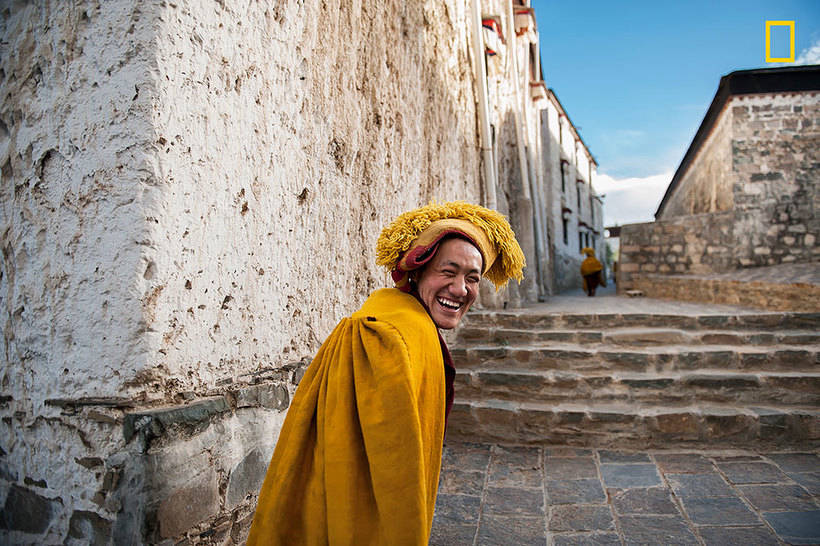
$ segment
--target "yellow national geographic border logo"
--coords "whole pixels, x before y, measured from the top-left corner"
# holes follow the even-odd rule
[[[765,21],[765,62],[794,62],[795,58],[795,21]],[[790,56],[787,58],[771,58],[771,26],[789,26],[790,46]]]

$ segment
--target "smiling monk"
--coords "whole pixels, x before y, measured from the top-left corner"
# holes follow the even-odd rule
[[[485,276],[499,289],[511,278],[521,281],[524,257],[507,220],[494,210],[462,202],[429,205],[403,214],[382,232],[377,243],[377,263],[389,269],[397,287],[374,291],[358,312],[340,322],[318,352],[297,389],[266,474],[247,544],[252,545],[427,545],[432,524],[446,419],[452,404],[455,369],[439,329],[454,329],[477,297],[480,279]]]

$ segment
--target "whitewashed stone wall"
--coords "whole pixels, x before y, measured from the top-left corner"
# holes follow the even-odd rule
[[[579,249],[579,234],[588,233],[591,245],[596,249],[598,259],[604,262],[605,252],[603,233],[603,206],[594,188],[594,181],[597,174],[597,167],[589,157],[589,152],[581,141],[576,138],[567,115],[553,94],[542,113],[545,130],[544,141],[546,171],[545,182],[548,207],[548,217],[551,268],[553,272],[550,288],[552,294],[581,287],[580,265],[584,258]],[[564,236],[563,216],[566,217],[566,240]]]
[[[151,39],[153,20],[128,2],[106,5],[59,3],[6,4],[3,14],[2,88],[1,197],[3,261],[2,291],[4,307],[3,340],[4,358],[15,365],[4,368],[3,387],[20,394],[15,401],[21,411],[40,412],[46,399],[63,396],[117,395],[130,370],[143,368],[150,359],[142,301],[135,296],[143,281],[142,257],[149,242],[149,189],[156,179],[150,166],[152,98],[155,90]]]
[[[347,2],[287,0],[273,4],[239,0],[39,2],[0,5],[0,233],[3,254],[0,285],[3,362],[0,383],[0,541],[14,543],[242,543],[252,517],[256,495],[292,395],[308,361],[339,319],[356,309],[373,289],[389,285],[389,275],[375,267],[374,244],[381,228],[400,212],[438,199],[483,202],[477,122],[477,87],[468,0]],[[580,153],[566,123],[562,156],[546,103],[532,102],[528,84],[540,75],[530,59],[533,35],[519,37],[505,58],[516,57],[517,69],[489,70],[498,208],[509,215],[528,257],[525,282],[498,295],[482,291],[483,306],[518,305],[548,296],[563,274],[551,265],[556,246],[555,207],[574,196]],[[572,160],[564,199],[556,193],[558,157]],[[490,0],[480,10],[507,18],[506,3]],[[574,218],[568,247],[574,256],[579,218]],[[526,174],[522,170],[519,136],[523,139]]]
[[[129,543],[187,540],[194,543],[241,542],[249,524],[258,488],[292,392],[305,364],[339,318],[353,311],[372,289],[389,284],[387,275],[374,266],[374,245],[380,229],[398,213],[434,199],[482,202],[467,2],[352,2],[286,1],[273,4],[239,1],[101,1],[4,3],[0,57],[0,129],[3,345],[0,439],[0,536],[4,542]]]
[[[374,288],[386,285],[389,277],[375,266],[375,241],[381,229],[400,212],[433,200],[480,199],[467,17],[463,4],[427,5],[340,3],[335,6],[294,1],[274,7],[242,2],[218,4],[194,1],[165,9],[158,32],[159,88],[155,126],[159,145],[157,160],[160,190],[146,261],[156,269],[143,293],[156,295],[153,320],[155,360],[153,376],[164,384],[158,392],[206,389],[251,369],[312,354],[341,317],[353,311]]]
[[[114,397],[128,390],[124,383],[152,360],[145,334],[148,327],[139,293],[143,275],[142,258],[148,239],[146,190],[155,180],[150,165],[154,58],[152,54],[155,17],[145,14],[155,8],[148,3],[16,2],[0,6],[2,37],[0,58],[0,233],[3,255],[0,283],[2,318],[2,378],[0,382],[0,494],[4,514],[0,523],[0,543],[58,543],[85,525],[108,531],[118,507],[95,495],[109,475],[106,462],[124,449],[115,416],[108,406],[96,405],[90,414],[78,415],[59,403],[66,398]]]
[[[497,19],[504,41],[499,48],[498,55],[487,59],[489,108],[489,120],[493,137],[493,151],[498,183],[497,195],[499,211],[507,213],[527,259],[524,281],[518,286],[511,285],[504,297],[505,303],[514,306],[546,299],[549,294],[552,271],[549,253],[548,223],[547,218],[549,197],[545,187],[548,166],[543,159],[546,151],[544,139],[545,131],[541,113],[546,104],[545,100],[535,101],[531,95],[530,84],[540,79],[540,70],[533,54],[538,47],[537,21],[531,20],[529,29],[517,36],[515,24],[510,18],[509,3],[496,0],[481,1],[481,12],[484,17]]]

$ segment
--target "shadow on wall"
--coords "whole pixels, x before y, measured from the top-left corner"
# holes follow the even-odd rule
[[[506,298],[509,303],[507,307],[519,307],[525,302],[538,302],[538,275],[533,227],[533,209],[529,189],[523,186],[530,183],[522,180],[516,131],[515,114],[508,110],[497,131],[497,147],[498,181],[502,191],[498,193],[498,209],[509,215],[509,220],[527,260],[527,265],[524,271],[524,278],[520,284],[512,282],[508,285]]]

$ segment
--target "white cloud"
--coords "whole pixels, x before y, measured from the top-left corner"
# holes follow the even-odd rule
[[[808,48],[803,50],[799,55],[793,64],[798,65],[805,65],[820,64],[820,39],[818,39]],[[786,64],[792,64],[791,62]]]
[[[818,39],[810,46],[800,52],[794,62],[788,62],[766,63],[767,68],[768,67],[791,66],[820,64],[820,39]]]
[[[654,221],[654,214],[671,180],[674,173],[671,171],[663,173],[644,177],[634,177],[617,179],[599,172],[592,183],[597,194],[605,194],[604,205],[604,222],[605,226]]]

